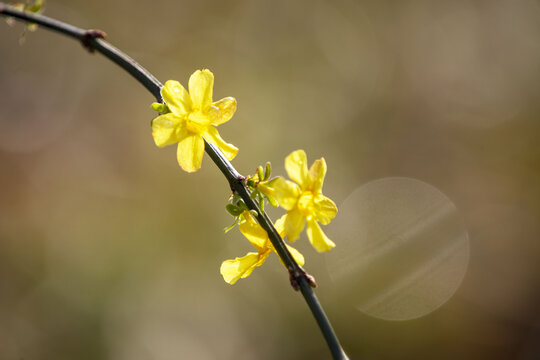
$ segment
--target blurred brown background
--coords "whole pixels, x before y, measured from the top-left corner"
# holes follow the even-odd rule
[[[245,175],[268,160],[274,164],[274,174],[283,174],[283,158],[294,149],[305,148],[310,162],[324,155],[329,166],[324,192],[339,204],[360,185],[384,177],[408,177],[422,181],[440,190],[453,202],[466,223],[470,241],[469,267],[460,288],[444,306],[419,319],[398,322],[376,319],[341,303],[333,291],[325,256],[314,252],[303,237],[297,245],[307,258],[306,268],[319,279],[318,295],[352,359],[537,359],[540,355],[540,101],[540,4],[536,1],[162,1],[63,1],[48,1],[45,14],[85,28],[99,28],[107,32],[111,43],[128,53],[161,80],[176,79],[186,84],[190,74],[198,68],[210,68],[216,76],[214,97],[235,96],[240,103],[234,119],[219,128],[223,137],[241,149],[233,164]],[[186,175],[175,162],[175,148],[158,149],[153,143],[149,122],[155,115],[149,107],[154,98],[124,72],[99,55],[89,55],[76,42],[44,30],[28,34],[24,46],[17,44],[22,25],[10,27],[1,21],[0,32],[0,359],[325,359],[330,355],[300,295],[291,291],[286,274],[276,257],[234,286],[224,283],[218,271],[221,261],[253,251],[236,230],[224,236],[221,230],[232,221],[223,208],[230,193],[226,182],[206,155],[201,172]]]

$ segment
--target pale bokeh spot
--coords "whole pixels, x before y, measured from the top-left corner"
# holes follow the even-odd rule
[[[336,286],[336,294],[344,304],[355,307],[368,315],[388,320],[407,320],[427,315],[445,303],[457,290],[465,274],[469,259],[469,243],[467,231],[454,204],[443,194],[431,185],[410,178],[384,178],[360,186],[341,204],[339,216],[335,220],[328,234],[339,245],[328,254],[329,273]]]

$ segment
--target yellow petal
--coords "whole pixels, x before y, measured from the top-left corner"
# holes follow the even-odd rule
[[[310,216],[310,217],[314,215],[314,206],[313,201],[314,197],[312,192],[310,191],[306,191],[301,194],[301,195],[298,200],[297,206],[300,211],[304,214],[305,217]]]
[[[319,252],[323,252],[328,251],[335,247],[335,243],[330,240],[324,233],[317,222],[314,220],[309,220],[307,226],[307,234],[310,241],[313,247]]]
[[[250,243],[260,251],[265,249],[266,245],[269,240],[266,232],[259,224],[254,221],[248,221],[243,222],[239,225],[239,229],[244,236],[250,241]],[[250,217],[251,219],[251,215],[247,215]]]
[[[220,268],[220,272],[226,282],[232,285],[237,282],[241,278],[245,278],[251,274],[255,267],[262,265],[266,257],[264,257],[261,262],[261,256],[257,253],[250,252],[243,257],[239,258],[238,257],[233,260],[227,260],[223,262]]]
[[[220,136],[216,128],[210,125],[203,134],[204,138],[209,142],[217,146],[222,152],[228,160],[232,160],[238,153],[239,149],[233,145],[225,142]]]
[[[303,216],[299,210],[295,209],[296,210],[289,211],[286,216],[284,223],[285,231],[288,241],[294,242],[299,236],[305,225],[305,222]]]
[[[178,141],[176,134],[177,127],[180,126],[181,120],[179,117],[172,113],[161,115],[156,118],[152,121],[152,135],[154,139],[155,143],[158,147],[163,147],[174,143]]]
[[[183,136],[179,140],[177,152],[177,158],[178,162],[182,169],[188,172],[194,172],[200,169],[204,152],[204,142],[203,138],[199,135],[190,133],[186,131],[182,134]]]
[[[215,126],[222,124],[230,120],[233,116],[236,110],[237,106],[237,102],[235,98],[231,97],[227,97],[216,102],[214,102],[209,110],[209,113],[212,120],[212,124]]]
[[[285,162],[285,168],[290,178],[294,181],[300,186],[302,190],[305,190],[308,183],[308,175],[307,160],[306,153],[302,150],[296,150],[286,157]]]
[[[273,188],[274,186],[274,191],[273,195],[281,207],[287,210],[292,210],[295,206],[297,202],[300,195],[301,191],[298,185],[290,181],[284,179],[279,177],[274,180]]]
[[[315,161],[312,165],[309,171],[310,186],[309,186],[315,195],[320,194],[322,190],[323,184],[327,169],[327,167],[324,157]]]
[[[302,266],[305,264],[305,260],[303,255],[297,250],[291,246],[290,246],[286,244],[287,249],[288,249],[291,254],[291,255],[298,265]]]
[[[332,200],[321,194],[320,194],[315,197],[314,202],[314,208],[316,220],[325,225],[329,224],[332,219],[337,215],[338,210],[336,204]]]
[[[207,115],[208,114],[203,113],[199,111],[195,111],[190,113],[187,117],[186,124],[187,130],[193,133],[201,135],[208,129],[211,122]]]
[[[275,223],[274,226],[276,230],[281,237],[285,237],[286,236],[285,231],[285,220],[287,216],[287,214],[283,214]]]
[[[212,104],[213,89],[214,77],[211,71],[207,69],[202,70],[198,70],[192,74],[189,80],[189,92],[191,97],[193,109],[197,110],[206,111]]]
[[[168,80],[165,84],[161,90],[161,94],[163,99],[165,103],[171,111],[176,114],[181,116],[186,114],[191,111],[191,99],[188,93],[182,85],[177,81],[172,80]]]
[[[285,244],[291,255],[295,261],[298,265],[302,266],[305,264],[305,260],[303,255],[297,250],[291,246]],[[286,267],[287,267],[281,258],[280,257],[280,262]]]
[[[257,189],[264,194],[271,196],[273,196],[274,192],[274,189],[270,181],[262,181],[257,185]]]
[[[287,248],[296,262],[301,266],[303,266],[305,262],[303,255],[297,250],[291,246],[285,244]],[[274,226],[280,236],[285,237],[285,222],[287,215],[288,214],[285,214],[276,221]]]

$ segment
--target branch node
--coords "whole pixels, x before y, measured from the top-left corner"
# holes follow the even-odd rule
[[[236,192],[236,188],[238,185],[243,186],[245,187],[246,181],[246,177],[242,175],[238,174],[239,175],[235,176],[233,180],[230,180],[230,187],[233,194]]]
[[[90,29],[85,31],[84,35],[80,38],[80,40],[84,48],[91,53],[95,52],[93,46],[92,48],[91,40],[98,39],[98,38],[102,39],[106,39],[107,35],[104,31],[95,29]]]
[[[308,283],[312,288],[316,288],[318,286],[316,282],[314,277],[306,272],[305,270],[300,267],[299,267],[295,269],[294,270],[292,266],[288,266],[289,275],[290,277],[290,281],[291,285],[296,292],[300,289],[299,279],[303,277],[304,278],[305,278]]]

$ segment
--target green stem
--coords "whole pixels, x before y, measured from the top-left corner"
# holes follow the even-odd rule
[[[306,273],[296,262],[288,250],[283,240],[274,227],[266,213],[260,210],[254,200],[250,198],[250,194],[244,183],[245,178],[239,173],[225,157],[220,150],[206,141],[205,146],[206,152],[228,180],[232,190],[238,193],[249,208],[257,212],[259,224],[265,229],[276,251],[291,274],[291,280],[295,288],[299,288],[319,326],[328,345],[334,359],[347,359],[347,358],[329,321],[313,290],[314,283],[313,278]],[[24,22],[35,23],[45,28],[79,40],[90,52],[97,51],[125,70],[137,80],[155,97],[157,101],[161,102],[161,89],[163,85],[149,72],[128,56],[104,40],[105,33],[94,30],[85,30],[63,22],[41,15],[18,10],[11,6],[0,2],[0,14],[18,19]]]

